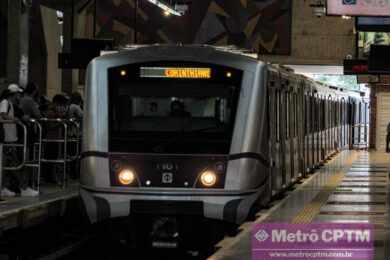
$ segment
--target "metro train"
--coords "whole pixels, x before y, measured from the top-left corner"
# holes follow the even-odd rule
[[[111,220],[124,220],[130,222],[129,233],[146,232],[152,236],[168,226],[172,237],[193,234],[195,219],[212,223],[235,224],[243,223],[255,212],[320,165],[333,154],[342,149],[348,149],[352,144],[354,132],[351,126],[357,123],[357,111],[364,103],[362,93],[333,88],[296,74],[287,68],[262,62],[255,55],[228,47],[160,45],[132,46],[112,54],[96,57],[88,66],[85,94],[85,110],[81,166],[81,195],[89,220],[93,223]],[[148,228],[141,228],[137,221],[148,222]]]

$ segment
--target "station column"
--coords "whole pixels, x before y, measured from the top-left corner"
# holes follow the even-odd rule
[[[27,84],[28,76],[29,54],[29,6],[25,4],[20,0],[8,0],[8,14],[7,37],[8,41],[7,48],[7,78],[9,82],[14,82],[18,83],[23,86]]]

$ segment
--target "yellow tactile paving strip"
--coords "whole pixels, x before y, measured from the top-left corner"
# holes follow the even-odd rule
[[[296,215],[292,221],[292,223],[297,224],[303,224],[312,222],[317,215],[321,209],[326,203],[329,197],[337,187],[342,181],[344,177],[345,173],[340,171],[335,174],[336,175],[331,176],[326,186],[324,186],[323,190],[319,192],[319,194],[307,205],[306,205],[300,213]]]
[[[334,199],[334,196],[339,196],[344,193],[357,196],[365,194],[371,196],[381,190],[383,195],[387,195],[389,182],[388,181],[389,173],[382,171],[388,168],[376,165],[383,162],[383,158],[377,159],[378,156],[372,157],[368,160],[364,157],[364,153],[359,153],[358,158],[353,159],[352,167],[349,172],[343,171],[339,171],[330,177],[328,182],[321,190],[315,198],[308,204],[293,218],[292,223],[299,224],[312,223],[319,215],[338,216],[350,216],[354,215],[367,216],[378,216],[385,217],[386,207],[386,200],[378,198],[373,200],[363,201],[357,201],[354,199]],[[359,172],[354,173],[356,166],[364,163],[367,169],[362,169],[362,174],[366,176],[356,176]],[[370,171],[369,168],[378,168],[382,168],[381,171]],[[345,192],[339,192],[346,188],[350,188]],[[359,177],[365,178],[359,181]]]

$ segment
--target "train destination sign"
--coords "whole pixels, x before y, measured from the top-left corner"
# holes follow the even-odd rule
[[[189,68],[167,67],[141,67],[140,70],[140,77],[145,78],[172,78],[195,79],[207,79],[211,78],[211,69],[209,68]]]

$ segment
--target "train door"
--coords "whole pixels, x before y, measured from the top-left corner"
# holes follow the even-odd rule
[[[279,124],[280,116],[279,106],[280,102],[280,91],[278,88],[279,84],[279,80],[277,77],[273,77],[269,82],[269,108],[270,130],[270,140],[272,163],[271,175],[272,197],[276,194],[281,190],[282,186],[282,166],[281,157],[280,132],[280,122]]]
[[[331,99],[331,95],[329,95],[327,101],[327,117],[326,124],[327,122],[326,131],[326,158],[328,158],[330,154],[331,148],[330,143],[331,145],[331,137],[330,132],[331,126],[332,108]]]
[[[341,104],[340,99],[337,100],[336,113],[336,118],[337,116],[336,125],[337,125],[336,132],[336,140],[337,148],[335,148],[339,151],[341,147],[341,113]]]
[[[331,102],[331,111],[330,128],[330,147],[331,147],[330,151],[330,155],[332,155],[334,151],[335,147],[334,134],[335,123],[334,125],[335,119],[335,102],[333,99],[329,102]]]
[[[305,155],[306,151],[305,142],[305,94],[304,96],[305,90],[305,82],[302,80],[299,85],[299,87],[297,95],[297,123],[299,154],[299,161],[300,163],[299,168],[299,172],[301,176],[305,176],[306,174],[306,166]]]
[[[309,104],[309,96],[307,92],[306,92],[304,96],[304,106],[305,110],[304,113],[304,123],[305,149],[305,162],[306,170],[305,168],[306,173],[310,171],[310,161],[309,154],[310,156],[310,151],[309,146],[310,148],[309,139],[309,111],[310,113]]]
[[[291,156],[292,166],[293,164],[291,180],[294,182],[298,179],[299,175],[299,164],[300,160],[298,131],[297,127],[298,123],[298,95],[296,91],[294,90],[291,97],[292,97],[291,103],[292,105],[292,120],[291,124],[292,130],[291,129],[292,137],[292,147],[291,151],[292,151]]]
[[[349,108],[348,105],[348,99],[347,99],[345,100],[344,101],[344,136],[344,145],[348,150],[349,140],[349,132],[348,115]]]
[[[283,174],[283,187],[287,187],[290,182],[291,171],[290,150],[290,140],[289,123],[290,119],[289,112],[290,114],[289,103],[289,92],[286,85],[283,85],[283,90],[281,91],[282,95],[281,109],[282,113],[282,117],[281,124],[282,130],[281,132],[282,136],[281,141],[282,139],[282,146],[283,154],[282,152],[284,169]]]
[[[311,92],[309,97],[310,99],[309,105],[310,105],[309,109],[310,109],[309,123],[310,149],[310,170],[313,171],[315,164],[314,160],[315,150],[314,140],[315,141],[314,120],[315,115],[314,106],[315,108],[314,102],[315,104],[314,94],[315,93]]]
[[[348,141],[349,145],[349,149],[353,149],[354,131],[353,132],[355,120],[355,115],[354,117],[355,112],[354,105],[355,105],[354,100],[350,98],[348,104],[348,122],[349,136]]]
[[[314,153],[315,151],[314,160],[315,166],[318,166],[319,162],[319,146],[320,142],[319,141],[320,136],[319,125],[319,97],[317,92],[314,96],[314,122],[313,120],[314,126],[314,147],[315,145]]]
[[[291,92],[288,85],[287,87],[286,85],[285,100],[285,110],[286,114],[285,118],[286,128],[286,146],[285,144],[286,150],[286,157],[285,155],[286,161],[286,186],[289,186],[291,183],[291,178],[293,166],[293,161],[291,160],[292,154],[292,143],[291,124],[292,120],[291,113],[292,115],[291,96]]]

